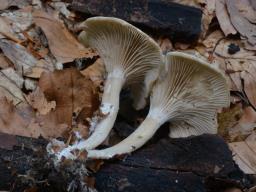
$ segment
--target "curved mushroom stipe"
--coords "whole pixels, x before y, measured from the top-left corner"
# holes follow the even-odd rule
[[[96,49],[104,63],[107,74],[101,105],[101,112],[106,115],[97,125],[91,136],[86,140],[81,141],[73,146],[70,146],[62,151],[59,156],[66,156],[67,153],[71,158],[70,151],[76,149],[80,150],[87,149],[93,149],[102,143],[108,136],[112,128],[118,112],[119,106],[119,95],[121,90],[124,85],[128,86],[136,83],[143,82],[146,75],[152,71],[158,72],[162,61],[162,57],[161,50],[157,43],[145,33],[128,23],[120,19],[108,17],[93,17],[86,20],[83,25],[86,32],[82,33],[79,38],[82,40],[82,43]]]
[[[217,132],[216,121],[216,113],[219,108],[228,106],[230,102],[227,82],[223,74],[219,70],[198,58],[187,54],[177,52],[173,52],[166,55],[166,73],[164,78],[159,78],[152,91],[150,107],[149,113],[143,123],[137,128],[135,132],[119,143],[109,148],[101,150],[89,150],[87,158],[95,158],[108,159],[118,155],[129,153],[143,146],[154,134],[161,125],[167,121],[173,122],[173,127],[170,131],[170,137],[184,137],[192,135],[197,135],[205,133],[209,133],[213,134]]]

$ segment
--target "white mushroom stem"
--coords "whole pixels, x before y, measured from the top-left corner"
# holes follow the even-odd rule
[[[113,126],[118,112],[119,106],[119,96],[124,82],[124,78],[122,74],[118,71],[114,71],[114,73],[109,74],[105,83],[103,96],[102,97],[101,112],[107,116],[103,118],[97,125],[94,131],[90,137],[86,140],[82,140],[70,146],[69,146],[58,153],[58,159],[60,159],[64,157],[68,159],[73,159],[77,158],[72,154],[72,151],[77,150],[82,151],[80,150],[85,150],[92,149],[98,146],[99,145],[106,139],[110,132]]]
[[[101,111],[106,117],[99,122],[91,136],[86,140],[81,142],[77,145],[79,150],[88,149],[92,149],[98,146],[99,145],[106,139],[110,132],[114,124],[119,108],[119,96],[124,82],[124,78],[120,77],[113,77],[110,75],[107,80],[105,84],[103,96],[102,98]]]
[[[160,121],[159,118],[155,117],[150,114],[149,114],[140,126],[129,136],[125,139],[119,143],[109,148],[101,150],[89,150],[87,156],[87,158],[94,159],[94,158],[105,159],[109,159],[117,155],[119,155],[133,152],[134,151],[143,146],[155,133],[164,121]]]

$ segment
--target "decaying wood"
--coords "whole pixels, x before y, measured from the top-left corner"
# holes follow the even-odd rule
[[[195,42],[198,38],[201,31],[201,21],[202,13],[200,9],[196,8],[173,3],[169,1],[142,0],[138,1],[109,0],[73,0],[72,5],[72,9],[83,13],[87,16],[104,16],[117,17],[125,20],[133,24],[142,29],[152,33],[159,34],[171,38],[172,42],[183,42],[188,43]]]
[[[227,179],[225,182],[234,183],[233,187],[249,187],[251,183],[233,161],[231,152],[223,139],[217,136],[209,135],[201,135],[203,136],[193,137],[185,139],[163,139],[156,143],[142,149],[121,161],[105,163],[100,171],[96,174],[96,186],[99,191],[117,192],[122,191],[122,192],[141,191],[154,192],[156,191],[161,192],[184,191],[188,192],[203,191],[209,190],[205,184],[207,180],[208,188],[213,186],[212,182],[221,178]],[[209,178],[211,182],[209,186]]]
[[[231,153],[223,139],[217,136],[205,135],[197,137],[193,137],[185,139],[162,139],[156,143],[152,143],[122,160],[113,160],[105,162],[102,168],[96,174],[96,187],[100,192],[109,191],[107,192],[128,191],[146,191],[150,192],[157,191],[188,191],[207,191],[207,186],[203,183],[211,177],[211,182],[223,178],[241,188],[250,187],[253,183],[239,169],[233,161]],[[12,136],[6,140],[2,139],[0,140],[5,143],[4,149],[0,149],[0,190],[6,190],[21,191],[30,187],[36,187],[38,191],[66,191],[67,187],[70,182],[79,180],[76,175],[71,173],[70,169],[67,168],[69,164],[63,165],[62,169],[55,169],[50,160],[45,153],[45,146],[47,142],[42,139],[35,139]],[[73,185],[77,187],[74,191],[80,191],[79,186]],[[78,166],[75,170],[82,170]]]

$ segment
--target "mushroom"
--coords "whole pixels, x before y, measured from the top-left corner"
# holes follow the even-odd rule
[[[119,108],[119,95],[123,86],[128,86],[144,82],[145,77],[158,72],[162,61],[161,49],[155,41],[143,32],[130,24],[120,19],[108,17],[93,17],[86,20],[83,24],[85,31],[80,35],[80,39],[84,45],[86,45],[96,49],[104,62],[107,74],[100,109],[105,116],[102,120],[101,119],[90,136],[87,140],[83,140],[73,145],[66,148],[60,152],[59,156],[64,156],[74,158],[70,152],[76,149],[80,150],[87,149],[93,149],[102,143],[108,136],[114,124]]]
[[[150,139],[163,123],[169,121],[171,122],[170,131],[170,137],[185,137],[193,135],[198,135],[206,133],[215,134],[217,133],[216,115],[218,109],[222,107],[228,106],[230,102],[229,97],[229,91],[226,79],[222,73],[217,68],[194,56],[187,54],[176,52],[172,52],[166,55],[166,68],[164,77],[159,77],[152,90],[150,101],[150,109],[148,115],[139,127],[128,137],[119,143],[109,148],[101,150],[88,150],[87,158],[99,158],[106,159],[111,158],[117,155],[125,154],[134,151],[142,146]]]

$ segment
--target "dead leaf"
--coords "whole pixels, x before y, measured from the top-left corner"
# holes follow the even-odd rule
[[[0,46],[6,57],[8,57],[13,63],[16,69],[19,74],[23,74],[29,71],[34,66],[35,66],[38,61],[37,60],[37,59],[27,52],[26,48],[18,44],[8,40],[0,40]]]
[[[87,111],[80,118],[84,119],[92,117],[93,112],[99,107],[98,95],[94,88],[92,81],[84,77],[78,70],[74,69],[65,69],[65,70],[43,73],[39,81],[39,86],[48,101],[56,101],[56,106],[55,110],[51,111],[46,115],[41,117],[42,121],[45,125],[48,123],[63,124],[68,124],[71,128],[72,122],[72,118],[74,114],[78,115],[82,111]]]
[[[170,51],[173,50],[173,46],[169,38],[164,38],[160,37],[162,38],[157,39],[157,43],[158,43],[161,49],[163,54],[165,54]]]
[[[0,68],[3,69],[10,67],[11,67],[14,65],[10,62],[12,61],[8,61],[10,60],[6,57],[5,56],[4,54],[0,53]]]
[[[203,7],[201,8],[203,13],[202,16],[202,32],[200,36],[201,39],[203,39],[207,33],[209,26],[212,21],[212,20],[215,16],[215,1],[217,0],[204,0],[204,3],[200,2],[205,6],[201,6]]]
[[[177,44],[176,42],[174,46],[175,48],[176,49],[185,50],[189,48],[190,44],[188,44],[177,42]]]
[[[220,25],[220,27],[226,36],[230,34],[236,34],[237,31],[236,30],[233,26],[230,20],[230,18],[226,7],[225,0],[217,0],[216,3],[216,16]]]
[[[221,30],[218,30],[214,31],[208,35],[206,39],[202,41],[202,44],[207,48],[214,48],[218,41],[224,37],[223,32]]]
[[[256,23],[256,12],[253,8],[252,3],[251,4],[250,0],[233,0],[236,5],[236,8],[237,6],[239,12],[241,15],[252,23]]]
[[[49,101],[49,103],[45,97],[44,93],[38,88],[36,90],[28,95],[27,98],[28,103],[42,115],[46,115],[48,113],[57,106],[55,101]]]
[[[256,25],[254,25],[247,20],[247,19],[242,16],[238,9],[238,8],[233,0],[226,0],[227,9],[229,13],[231,21],[233,25],[239,33],[243,36],[248,38],[248,42],[255,46],[256,42],[256,35],[255,37],[256,31]]]
[[[70,3],[60,2],[51,2],[50,5],[56,9],[54,10],[56,10],[63,14],[64,15],[66,16],[64,17],[71,19],[75,17],[75,14],[71,12],[69,12],[71,11],[67,9],[67,7],[69,4]]]
[[[26,78],[24,82],[25,89],[27,90],[34,91],[37,87],[38,81],[37,81],[34,79]]]
[[[100,84],[101,86],[104,80],[104,76],[106,72],[105,69],[104,65],[101,59],[97,59],[94,63],[85,69],[80,72],[85,76],[85,77],[89,79],[98,87],[100,87]]]
[[[36,129],[33,127],[29,127],[30,120],[28,120],[19,115],[16,110],[12,103],[5,98],[1,97],[3,98],[0,98],[0,130],[1,132],[13,135],[28,136],[28,137],[35,136],[34,133],[36,133]],[[38,133],[37,136],[39,136]]]
[[[91,58],[96,54],[90,49],[85,48],[82,44],[79,43],[76,39],[59,20],[54,19],[52,16],[45,12],[41,11],[36,11],[33,13],[34,21],[41,29],[42,29],[45,34],[47,38],[50,49],[53,55],[54,55],[58,62],[65,63],[70,62],[77,58],[81,58],[86,57]]]
[[[25,97],[24,99],[23,93],[16,83],[11,78],[13,77],[9,77],[5,75],[1,70],[0,73],[0,95],[1,97],[5,96],[8,100],[13,102],[14,104],[15,105],[21,102],[25,102]]]
[[[20,75],[24,75],[29,77],[38,78],[41,74],[44,71],[53,70],[53,65],[42,60],[38,60],[31,54],[27,51],[27,49],[19,44],[15,43],[11,41],[2,39],[1,41],[0,39],[0,47],[4,53],[6,57],[8,57],[13,63],[17,71]]]
[[[0,17],[0,34],[18,43],[21,43],[21,40],[19,39],[18,38],[14,32],[13,31],[10,24],[8,23],[4,17]]]
[[[241,142],[237,142],[229,143],[229,145],[234,155],[234,157],[233,157],[235,161],[238,165],[241,170],[246,174],[256,174],[256,134],[255,132],[249,136],[246,140]]]
[[[18,109],[14,107],[14,105],[5,98],[0,98],[0,132],[7,133],[7,134],[23,136],[37,138],[41,135],[45,138],[54,138],[62,136],[67,130],[67,126],[58,124],[59,125],[52,126],[51,128],[47,127],[45,127],[43,123],[41,125],[39,121],[35,119],[35,115],[29,106],[25,106],[21,107]]]
[[[254,107],[256,107],[256,80],[255,78],[256,66],[252,67],[251,66],[251,71],[242,71],[241,74],[241,79],[244,80],[244,90],[249,100]]]
[[[5,12],[0,15],[3,16],[6,22],[7,21],[12,27],[12,31],[14,31],[16,33],[20,33],[26,30],[31,26],[33,22],[32,17],[32,6],[27,6],[23,8],[16,11]]]
[[[18,88],[22,89],[23,88],[24,80],[13,68],[7,68],[2,70],[1,69],[1,73],[7,77],[7,78],[18,86]]]
[[[223,109],[223,111],[222,112],[218,114],[218,134],[219,134],[225,138],[227,140],[231,139],[230,138],[230,131],[229,133],[230,128],[232,128],[237,124],[239,120],[242,116],[243,112],[241,108],[241,105],[237,104],[235,105],[231,105],[231,107],[229,108]]]
[[[12,6],[17,6],[15,7],[21,8],[26,6],[30,4],[31,4],[32,0],[0,0],[0,10],[4,10],[7,9]]]

